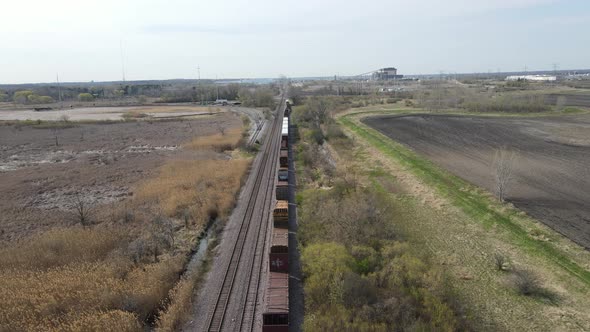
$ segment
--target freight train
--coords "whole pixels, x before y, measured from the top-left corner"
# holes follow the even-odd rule
[[[268,278],[265,291],[264,306],[262,314],[263,332],[287,332],[289,328],[289,243],[288,239],[289,227],[289,162],[288,155],[290,147],[289,143],[289,125],[291,110],[291,104],[287,101],[282,122],[281,138],[275,193],[276,203],[272,212],[272,226],[271,243],[269,251]]]

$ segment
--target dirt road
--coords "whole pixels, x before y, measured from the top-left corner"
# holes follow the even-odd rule
[[[519,118],[477,117],[436,115],[408,115],[404,116],[384,116],[365,118],[364,122],[396,141],[401,143],[453,173],[476,185],[492,190],[494,186],[492,167],[493,157],[496,150],[503,147],[516,151],[518,155],[514,170],[515,180],[508,193],[507,200],[534,217],[586,248],[590,247],[590,116],[584,115],[556,117]]]

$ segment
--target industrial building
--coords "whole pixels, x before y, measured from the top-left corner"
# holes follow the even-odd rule
[[[543,75],[515,75],[506,77],[507,82],[508,81],[528,81],[547,82],[553,82],[557,80],[557,76]]]
[[[393,67],[389,67],[387,68],[383,68],[373,72],[372,77],[375,80],[392,80],[399,79],[403,78],[403,75],[398,75],[397,73],[397,69]]]

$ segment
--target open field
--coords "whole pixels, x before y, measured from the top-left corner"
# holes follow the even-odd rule
[[[16,122],[0,124],[0,242],[0,299],[0,330],[88,331],[95,330],[141,331],[149,327],[171,326],[182,318],[196,280],[185,278],[178,284],[206,227],[224,220],[230,213],[250,163],[250,156],[235,149],[243,138],[241,116],[227,112],[197,119],[82,123],[69,121],[47,122]]]
[[[411,148],[456,175],[470,182],[493,191],[495,185],[492,166],[495,150],[505,147],[518,152],[514,167],[514,182],[507,195],[507,200],[537,219],[586,248],[590,248],[590,170],[590,117],[585,115],[567,117],[507,118],[472,117],[435,115],[411,115],[366,118],[364,122],[380,131],[389,137]]]
[[[117,107],[82,107],[58,109],[47,111],[35,111],[31,108],[27,109],[0,108],[0,121],[25,120],[57,121],[61,120],[65,117],[72,121],[113,121],[125,119],[127,117],[139,117],[162,118],[195,116],[221,112],[224,110],[219,107],[208,107],[188,105],[178,105],[174,106],[139,106]]]
[[[561,104],[564,105],[573,106],[586,107],[586,108],[590,107],[590,94],[561,93],[557,93],[553,94],[549,94],[545,96],[545,103],[552,105],[557,105]]]
[[[205,150],[188,152],[179,148],[196,137],[218,134],[215,125],[238,126],[241,120],[228,114],[217,117],[199,120],[152,122],[131,122],[107,124],[88,124],[72,125],[65,128],[37,128],[33,126],[0,126],[0,190],[3,194],[0,208],[3,212],[0,216],[0,240],[10,240],[58,225],[68,225],[76,191],[81,191],[85,197],[92,197],[96,204],[100,205],[116,203],[132,196],[131,186],[138,181],[147,177],[169,157],[175,156],[192,160],[207,159],[214,157],[216,153]]]
[[[362,122],[363,117],[377,114],[373,106],[340,114],[338,121],[348,134],[354,138],[357,169],[369,172],[373,186],[394,196],[399,202],[399,216],[393,220],[397,230],[402,233],[412,249],[429,257],[430,262],[440,267],[450,279],[447,286],[455,292],[458,302],[465,306],[467,318],[474,326],[474,330],[565,331],[589,330],[589,313],[590,257],[589,252],[508,204],[501,204],[487,192],[450,173]],[[535,278],[540,291],[535,295],[523,295],[516,287],[515,281],[521,271],[529,271]],[[500,269],[494,266],[497,257],[503,257],[505,265]],[[408,110],[396,109],[394,113],[403,113]]]

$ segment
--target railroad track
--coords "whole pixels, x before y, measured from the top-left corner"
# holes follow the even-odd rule
[[[269,229],[269,224],[268,222],[271,209],[264,209],[261,221],[256,229],[254,234],[258,234],[251,262],[249,262],[250,270],[248,277],[248,283],[247,292],[241,307],[245,309],[240,314],[240,323],[238,331],[253,331],[256,318],[256,305],[258,298],[260,287],[260,278],[263,268],[264,255],[266,252],[266,242]],[[269,196],[272,203],[272,197],[274,185],[274,181],[268,181],[267,190],[265,190],[263,202],[266,202]],[[271,168],[271,178],[276,177],[276,167]]]
[[[267,121],[262,119],[261,124],[256,123],[256,128],[254,133],[251,137],[248,143],[248,145],[252,145],[255,143],[259,136],[264,126]]]
[[[261,194],[261,187],[264,191],[263,205],[266,201],[269,190],[262,185],[264,178],[272,174],[277,162],[280,140],[278,135],[281,127],[282,114],[281,109],[286,98],[282,97],[272,129],[270,134],[264,145],[263,155],[256,174],[254,186],[248,201],[247,208],[238,231],[238,235],[233,247],[231,257],[225,271],[222,285],[216,297],[215,304],[206,325],[208,331],[222,331],[225,316],[230,299],[234,290],[234,286],[238,269],[246,243],[246,240],[254,214],[257,200]],[[263,254],[259,255],[258,260],[255,253],[251,259],[248,277],[248,287],[246,295],[246,304],[250,296],[250,286],[252,282],[252,275],[257,272],[259,277],[262,267]],[[240,331],[242,327],[246,316],[243,311],[240,315]],[[254,251],[257,252],[260,246],[260,236],[257,236],[257,242]],[[257,283],[254,306],[256,305],[258,294],[259,280]],[[252,330],[254,325],[255,317],[251,317],[250,330]],[[263,220],[257,224],[258,233],[262,225]],[[266,224],[265,233],[269,227]],[[273,178],[270,183],[274,184]],[[258,265],[256,261],[260,261]]]

